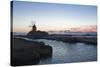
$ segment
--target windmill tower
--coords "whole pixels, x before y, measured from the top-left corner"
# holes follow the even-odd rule
[[[28,27],[32,27],[32,31],[35,32],[37,31],[37,28],[35,24],[35,21],[31,21],[31,23],[32,25]]]

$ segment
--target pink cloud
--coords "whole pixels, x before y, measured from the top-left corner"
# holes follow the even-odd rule
[[[82,25],[84,26],[70,28],[70,31],[77,32],[97,32],[97,25]]]

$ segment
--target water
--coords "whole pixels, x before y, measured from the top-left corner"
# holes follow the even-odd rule
[[[20,38],[31,41],[37,41],[41,42],[41,41],[45,43],[45,45],[49,45],[52,46],[53,50],[53,54],[52,57],[46,59],[42,59],[39,64],[50,64],[65,63],[80,62],[92,61],[96,61],[97,59],[97,46],[95,45],[83,43],[67,43],[60,41],[53,40],[39,39],[31,39],[23,37],[18,37],[16,38]]]
[[[65,43],[61,41],[49,40],[43,39],[39,39],[36,41],[42,41],[47,45],[49,45],[53,47],[53,54],[51,58],[43,59],[41,60],[39,64],[51,64],[60,63],[64,63],[79,62],[92,61],[96,61],[97,59],[97,48],[96,44],[95,46],[90,44],[89,46],[89,44],[81,43]]]

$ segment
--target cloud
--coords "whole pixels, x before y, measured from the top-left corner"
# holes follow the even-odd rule
[[[77,32],[97,32],[97,25],[82,25],[84,26],[70,28],[70,31]]]

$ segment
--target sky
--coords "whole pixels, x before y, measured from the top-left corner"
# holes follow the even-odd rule
[[[76,31],[89,32],[98,30],[97,29],[97,7],[95,6],[83,5],[61,4],[47,3],[31,2],[18,1],[14,1],[13,4],[13,32],[27,32],[31,30],[30,24],[31,26],[32,24],[32,20],[36,25],[38,30],[45,31],[66,31],[64,30]]]

